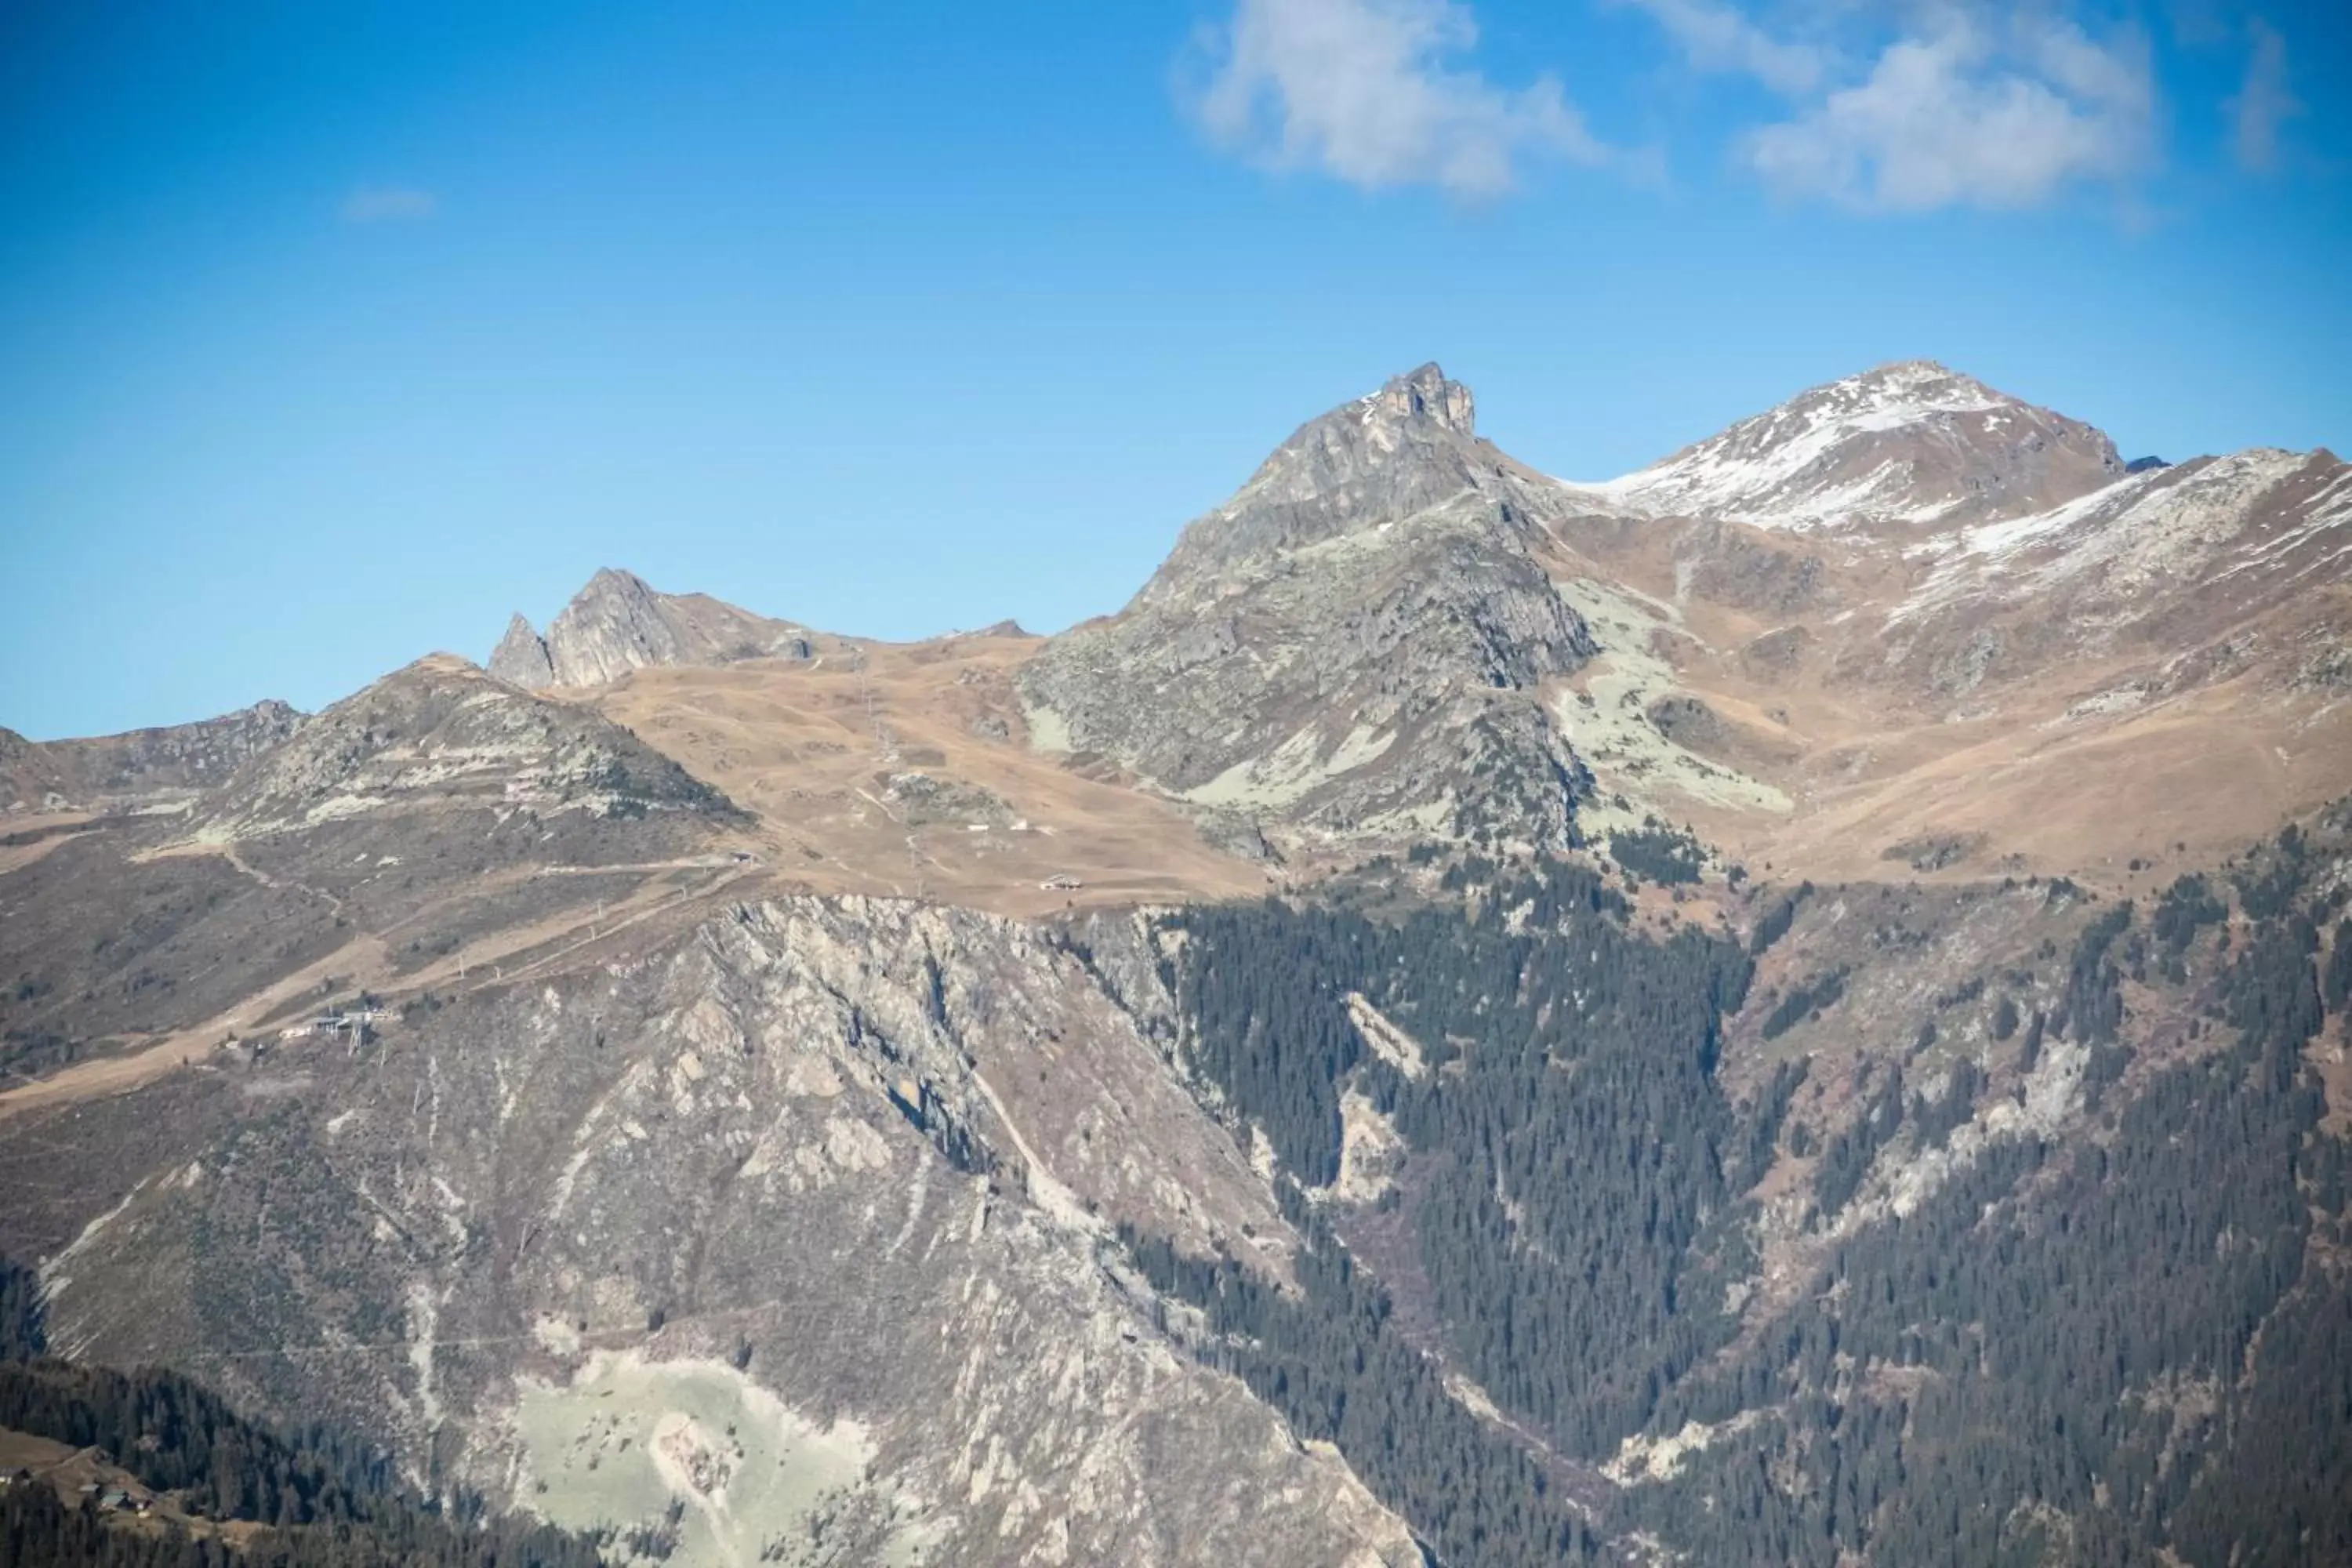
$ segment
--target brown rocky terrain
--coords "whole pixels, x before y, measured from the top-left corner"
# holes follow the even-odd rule
[[[0,1250],[42,1259],[52,1346],[103,1363],[173,1362],[266,1414],[333,1420],[394,1443],[408,1462],[585,1527],[686,1516],[684,1561],[840,1559],[953,1563],[1183,1560],[1401,1565],[1418,1560],[1408,1531],[1327,1448],[1302,1447],[1274,1411],[1167,1344],[1145,1290],[1111,1265],[1110,1226],[1122,1219],[1284,1268],[1286,1226],[1259,1172],[1171,1071],[1155,1026],[1105,992],[1121,925],[1082,958],[1048,930],[926,902],[783,894],[814,870],[844,889],[901,871],[910,824],[967,837],[986,786],[921,773],[922,728],[895,741],[901,778],[873,784],[870,752],[799,810],[789,751],[847,723],[874,745],[866,694],[929,687],[884,654],[875,668],[811,678],[737,772],[774,815],[756,819],[589,706],[524,694],[457,658],[429,658],[324,712],[177,814],[85,821],[8,877],[0,935],[12,977],[0,1004],[13,1082],[0,1090],[0,1152],[14,1194]],[[1116,888],[1120,839],[1088,831],[1088,784],[982,730],[964,742],[1015,760],[990,778],[1041,818],[1008,840],[1061,841]],[[977,872],[1032,909],[1070,901],[1037,887],[1045,849]],[[739,681],[754,705],[780,700],[751,668],[643,672],[642,679]],[[1201,877],[1262,886],[1262,872],[1200,847]],[[793,847],[842,831],[830,873]],[[873,813],[872,860],[839,810]],[[1139,853],[1139,888],[1179,886]],[[979,668],[1021,644],[975,638]],[[940,877],[975,873],[958,841]]]
[[[1066,907],[1247,896],[1269,886],[1269,869],[1254,842],[1210,839],[1217,821],[1199,822],[1112,767],[1085,765],[1036,747],[1012,679],[1039,642],[1025,637],[976,635],[917,645],[845,644],[807,660],[762,659],[716,669],[647,669],[575,699],[668,754],[758,815],[764,869],[777,884],[799,889],[932,899],[1001,912],[1033,915]]]
[[[1320,1397],[1347,1365],[1418,1368],[1493,1448],[1457,1443],[1439,1498],[1487,1498],[1517,1456],[1616,1552],[1745,1561],[1712,1533],[1747,1482],[1708,1466],[1765,1431],[1786,1508],[1820,1500],[1821,1402],[1932,1424],[1928,1360],[1748,1363],[1859,1310],[1832,1275],[1991,1182],[1970,1246],[2022,1247],[2078,1159],[2141,1146],[2196,1073],[2269,1038],[2246,953],[2291,976],[2340,963],[2352,764],[2346,659],[2352,471],[2330,455],[2252,452],[2126,475],[2104,435],[1930,365],[1839,382],[1609,486],[1555,481],[1477,437],[1470,392],[1428,366],[1302,426],[1119,613],[1045,639],[1009,630],[895,646],[819,633],[602,572],[541,637],[519,619],[485,669],[436,654],[306,720],[278,706],[140,737],[1,746],[0,1044],[0,1251],[39,1264],[52,1344],[94,1361],[175,1364],[259,1412],[369,1433],[420,1483],[444,1478],[570,1525],[676,1523],[675,1562],[1410,1563],[1453,1522]],[[1654,1064],[1570,1060],[1627,973],[1658,1040],[1681,993],[1754,957],[1737,996],[1708,990],[1703,1071],[1643,1089],[1637,1133],[1580,1101],[1583,1142],[1543,1150],[1557,1188],[1513,1190],[1499,1163],[1473,1230],[1548,1268],[1541,1205],[1614,1177],[1608,1152],[1719,1147],[1681,1292],[1731,1324],[1657,1374],[1679,1391],[1635,1422],[1542,1407],[1448,1293],[1468,1258],[1437,1196],[1458,1162],[1505,1157],[1526,1104]],[[1251,1359],[1279,1335],[1236,1330],[1143,1264],[1122,1225],[1308,1311],[1337,1241],[1392,1294],[1366,1342],[1286,1340],[1279,1379]],[[1426,963],[1482,994],[1440,1026],[1434,994],[1371,1001],[1374,976],[1256,996],[1369,938],[1274,946],[1292,912],[1436,921]],[[2319,1164],[2290,1173],[2315,1218],[2263,1231],[2264,1344],[2288,1344],[2291,1315],[2335,1300],[2342,1223]],[[1548,920],[1581,933],[1577,984],[1507,1027],[1509,963]],[[2260,1047],[2310,1069],[2327,1128],[2352,1124],[2340,1001],[2304,1037]],[[2176,1350],[2160,1397],[2252,1412],[2282,1384],[2250,1348],[2234,1394]],[[1181,910],[1207,907],[1261,931],[1206,970]],[[2246,1451],[2244,1412],[2165,1438],[2164,1453]],[[2176,944],[2150,917],[2193,872],[2217,891]],[[1570,898],[1487,907],[1535,850]],[[2312,1112],[2302,1100],[2230,1100],[2215,1068],[2213,1126]],[[1438,1142],[1454,1081],[1477,1082],[1478,1142]],[[1511,1044],[1550,1030],[1534,1079],[1478,1079]],[[1572,1546],[1508,1510],[1515,1545],[1552,1562]],[[1237,1064],[1216,1007],[1263,1006]],[[1516,1332],[1567,1294],[1531,1274]],[[2068,1497],[2052,1517],[2088,1532],[2108,1505]],[[2081,945],[2130,899],[2111,948]],[[1328,1133],[1335,1174],[1298,1157]],[[1662,824],[1698,834],[1682,866]]]

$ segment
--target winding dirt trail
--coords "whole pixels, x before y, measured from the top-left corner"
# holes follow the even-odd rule
[[[219,1050],[230,1036],[251,1030],[272,1013],[306,994],[313,994],[329,977],[362,977],[389,968],[381,938],[362,934],[324,957],[290,973],[223,1013],[190,1027],[151,1037],[147,1044],[120,1054],[79,1063],[0,1093],[0,1121],[28,1110],[123,1093]]]
[[[153,1037],[124,1052],[77,1064],[0,1091],[0,1123],[23,1112],[130,1092],[173,1070],[208,1059],[234,1037],[250,1036],[291,1002],[319,994],[326,981],[365,989],[394,1002],[432,989],[466,991],[559,973],[564,962],[666,913],[680,912],[711,901],[758,868],[702,858],[613,866],[535,868],[530,875],[644,874],[649,880],[628,898],[608,903],[600,913],[572,910],[486,935],[456,952],[405,973],[395,973],[386,932],[361,934],[324,957],[294,970],[202,1023]],[[719,873],[702,888],[666,888],[656,878],[667,873],[697,868]],[[200,852],[221,853],[256,879],[278,887],[223,847],[206,845]]]

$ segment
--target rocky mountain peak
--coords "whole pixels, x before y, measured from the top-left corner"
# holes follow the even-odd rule
[[[650,607],[659,595],[645,580],[625,569],[604,567],[596,571],[572,601],[573,606],[604,602]]]
[[[625,570],[601,568],[550,626],[548,638],[551,664],[562,684],[601,684],[642,666],[681,663],[681,640],[651,586]]]
[[[1506,486],[1522,470],[1475,435],[1475,397],[1432,363],[1399,376],[1300,426],[1223,506],[1192,523],[1147,593],[1167,592],[1173,584],[1223,577],[1239,564],[1268,563],[1304,547],[1408,521],[1466,499],[1484,509],[1479,498]]]
[[[1386,381],[1381,387],[1332,410],[1305,426],[1261,468],[1261,475],[1287,467],[1286,459],[1334,449],[1350,452],[1365,462],[1413,457],[1475,439],[1475,401],[1470,387],[1447,378],[1440,366],[1432,362]]]
[[[631,572],[610,567],[600,569],[551,623],[542,637],[520,613],[511,619],[487,668],[494,677],[526,689],[607,684],[637,668],[670,666],[709,666],[763,657],[807,658],[812,650],[806,632],[795,626],[762,617],[701,595],[677,595],[661,593]]]
[[[1152,581],[1119,616],[1056,637],[1019,675],[1034,728],[1060,737],[1070,750],[1111,757],[1164,792],[1201,807],[1339,836],[1407,833],[1442,820],[1461,836],[1565,843],[1579,775],[1541,709],[1540,689],[1596,651],[1589,628],[1554,588],[1531,547],[1561,503],[1560,489],[1476,437],[1472,393],[1430,363],[1303,425],[1224,506],[1190,524]]]
[[[501,688],[484,669],[456,655],[436,652],[413,661],[316,715],[278,746],[256,756],[198,807],[198,819],[236,835],[288,831],[425,809],[530,809],[544,817],[576,809],[597,815],[659,809],[726,816],[731,804],[621,728],[588,711]]]
[[[1973,378],[1932,359],[1916,359],[1886,363],[1814,391],[1889,405],[1954,408],[2015,402]]]
[[[1782,529],[1947,527],[2016,516],[2075,499],[2124,477],[2125,465],[2109,437],[2093,426],[2008,395],[1932,360],[1897,362],[1815,387],[1633,475],[1589,489],[1620,506],[1652,514],[1717,518]]]
[[[1437,363],[1428,363],[1410,373],[1391,379],[1365,401],[1375,417],[1393,421],[1431,421],[1458,435],[1468,437],[1475,434],[1474,395],[1466,385],[1447,379]]]
[[[488,660],[488,669],[495,678],[526,689],[540,689],[554,683],[553,670],[546,641],[538,635],[525,616],[519,612],[512,616],[506,632]]]

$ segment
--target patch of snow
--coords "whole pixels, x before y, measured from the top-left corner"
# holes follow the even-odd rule
[[[1570,488],[1650,515],[1718,514],[1760,526],[1801,530],[1820,527],[1865,512],[1910,522],[1931,522],[1960,503],[1958,499],[1906,502],[1911,489],[1908,464],[1885,463],[1858,479],[1833,485],[1806,485],[1809,470],[1833,464],[1836,453],[1857,438],[1910,428],[1947,439],[1955,416],[1985,413],[2005,424],[2020,405],[1972,380],[1925,362],[1882,368],[1814,390],[1635,473],[1596,483],[1570,482]]]
[[[2270,448],[2255,449],[2133,476],[2063,505],[2028,516],[1962,530],[1918,586],[1887,617],[1890,626],[1997,589],[2004,597],[2025,598],[2095,574],[2118,600],[2155,586],[2222,578],[2259,568],[2352,520],[2352,495],[2332,504],[2318,504],[2343,482],[2341,478],[2301,505],[2301,523],[2247,548],[2234,560],[2220,565],[2230,546],[2242,536],[2258,503],[2309,464],[2308,456]]]

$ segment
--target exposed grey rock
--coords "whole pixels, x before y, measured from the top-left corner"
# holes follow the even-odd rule
[[[644,956],[390,1020],[373,1047],[309,1049],[264,1103],[245,1093],[259,1074],[186,1081],[169,1140],[138,1139],[139,1106],[100,1106],[83,1138],[124,1141],[130,1196],[50,1270],[54,1342],[93,1359],[198,1366],[247,1406],[379,1435],[403,1462],[574,1523],[657,1521],[672,1497],[683,1506],[676,1568],[751,1561],[773,1540],[790,1561],[893,1561],[985,1568],[1009,1562],[1410,1568],[1423,1561],[1408,1532],[1327,1449],[1306,1447],[1240,1381],[1193,1362],[1157,1330],[1152,1295],[1122,1264],[1110,1226],[1127,1217],[1193,1247],[1280,1258],[1292,1239],[1261,1177],[1192,1098],[1130,1010],[1053,933],[995,918],[888,901],[791,900],[739,909]],[[1129,984],[1159,989],[1149,942],[1128,921],[1094,940]],[[792,1437],[787,1464],[740,1472],[721,1429]],[[667,1457],[702,1444],[718,1461],[663,1468],[646,1454],[657,1436]]]
[[[1544,520],[1560,512],[1560,489],[1475,437],[1472,395],[1428,365],[1301,427],[1227,504],[1190,525],[1161,569],[1121,614],[1058,636],[1018,676],[1035,733],[1062,736],[1072,752],[1106,753],[1175,795],[1317,836],[1349,837],[1439,830],[1557,844],[1571,836],[1576,765],[1539,710],[1538,683],[1575,668],[1595,647],[1580,618],[1559,597],[1532,551]]]
[[[1984,834],[1937,833],[1919,836],[1887,847],[1880,852],[1883,859],[1907,863],[1916,872],[1931,873],[1964,862],[1982,849],[1988,838]]]
[[[50,802],[63,804],[62,775],[57,758],[43,746],[13,731],[0,728],[0,814],[51,809]]]
[[[180,805],[226,780],[240,764],[283,743],[300,728],[305,716],[285,702],[272,700],[226,715],[181,725],[143,729],[110,736],[39,742],[0,730],[0,811],[16,805],[38,805],[46,800],[83,809],[134,808]]]
[[[910,770],[890,776],[883,798],[896,805],[902,819],[909,826],[940,823],[1004,826],[1015,820],[1015,814],[1000,795],[979,784]]]
[[[1738,652],[1744,669],[1752,677],[1769,683],[1783,678],[1794,671],[1813,639],[1812,634],[1801,625],[1778,626],[1751,639]]]
[[[629,817],[672,811],[728,819],[739,814],[725,797],[618,726],[588,710],[513,692],[454,655],[434,655],[410,665],[317,715],[288,743],[258,755],[200,803],[194,820],[217,833],[241,837],[290,831],[379,815],[478,809],[552,816],[570,811]]]
[[[488,660],[488,670],[494,677],[528,690],[539,690],[555,683],[553,668],[546,641],[538,635],[520,612],[511,618],[508,630]]]
[[[1196,822],[1202,838],[1213,847],[1243,859],[1260,861],[1280,858],[1257,822],[1241,812],[1205,808],[1197,814]]]
[[[641,667],[713,666],[768,656],[806,659],[814,651],[808,633],[801,627],[758,616],[702,595],[674,595],[657,592],[630,572],[601,569],[550,625],[542,637],[518,614],[491,658],[490,673],[528,689],[607,684]]]

